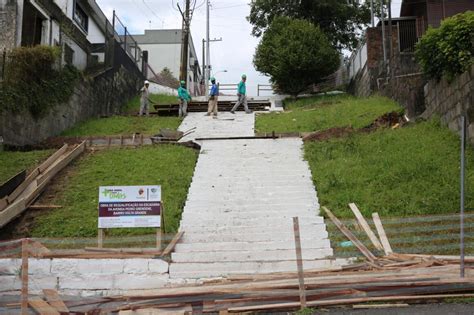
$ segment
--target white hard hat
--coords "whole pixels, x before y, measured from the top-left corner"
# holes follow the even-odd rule
[[[149,81],[147,80],[145,80],[144,84],[149,84]]]

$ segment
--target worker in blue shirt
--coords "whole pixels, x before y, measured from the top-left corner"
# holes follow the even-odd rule
[[[242,80],[239,82],[237,92],[238,100],[234,106],[233,107],[231,111],[232,114],[235,114],[235,110],[241,105],[243,104],[246,113],[249,114],[253,112],[248,108],[246,94],[246,76],[244,73],[242,76]]]
[[[180,87],[178,89],[178,97],[180,101],[179,108],[179,117],[185,117],[187,114],[187,110],[188,102],[191,101],[191,97],[188,91],[185,86],[185,81],[181,81],[180,83]]]
[[[219,88],[217,83],[216,85],[216,79],[213,77],[211,77],[210,80],[212,84],[210,92],[209,102],[208,106],[208,110],[206,116],[210,116],[214,115],[213,119],[214,118],[217,118],[218,108],[218,102]]]

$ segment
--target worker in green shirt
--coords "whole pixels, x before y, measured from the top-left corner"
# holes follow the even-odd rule
[[[246,76],[244,73],[242,76],[242,80],[239,82],[237,92],[238,100],[234,106],[233,107],[231,111],[232,114],[235,114],[235,110],[241,105],[243,104],[246,113],[249,114],[253,112],[248,108],[246,94]]]
[[[179,117],[185,117],[187,114],[187,110],[188,102],[191,101],[191,97],[188,91],[185,86],[185,81],[181,81],[180,83],[180,87],[178,89],[178,98],[180,99],[179,110]]]

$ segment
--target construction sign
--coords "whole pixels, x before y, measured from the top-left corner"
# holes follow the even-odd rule
[[[101,186],[99,189],[99,195],[98,228],[119,228],[142,227],[160,227],[161,219],[161,186]]]

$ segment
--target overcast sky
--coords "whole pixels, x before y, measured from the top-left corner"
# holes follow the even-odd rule
[[[246,19],[250,11],[249,0],[211,0],[210,23],[210,39],[222,37],[223,41],[211,43],[211,64],[213,68],[213,72],[220,83],[237,83],[240,79],[241,74],[247,74],[248,78],[247,84],[251,90],[254,90],[257,84],[268,84],[268,78],[257,72],[254,68],[252,62],[254,52],[259,40],[251,35],[251,26]],[[185,0],[95,0],[110,20],[114,9],[119,17],[126,25],[132,34],[143,34],[145,29],[181,29],[181,16],[176,6],[178,1],[183,9]],[[197,0],[196,7],[191,24],[191,30],[194,43],[200,64],[202,65],[202,40],[206,35],[206,15],[205,0]],[[394,0],[392,7],[394,17],[399,15],[401,0]],[[226,69],[227,73],[219,72]]]

